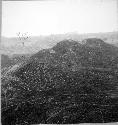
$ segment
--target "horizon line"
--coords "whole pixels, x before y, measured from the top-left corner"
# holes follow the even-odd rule
[[[110,31],[104,32],[90,32],[86,33],[85,31],[85,33],[73,32],[62,33],[54,34],[53,33],[45,35],[42,34],[38,35],[30,35],[30,37],[47,37],[53,35],[60,35],[73,34],[83,35],[92,34],[100,34],[109,33],[118,32],[118,30],[114,31]],[[17,36],[6,36],[1,34],[1,38],[5,37],[6,38],[17,38]]]

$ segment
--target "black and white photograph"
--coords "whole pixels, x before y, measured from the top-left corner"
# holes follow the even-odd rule
[[[100,125],[118,125],[118,0],[34,0],[2,0],[1,25],[1,43],[0,47],[1,59],[1,125],[28,125],[51,124],[65,124]]]

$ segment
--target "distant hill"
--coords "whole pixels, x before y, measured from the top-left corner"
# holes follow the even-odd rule
[[[15,54],[11,56],[6,55],[2,54],[1,55],[1,73],[2,75],[8,71],[13,67],[15,67],[15,65],[20,65],[27,60],[28,60],[28,57],[29,59],[31,55],[29,54],[16,54],[15,56]]]
[[[10,55],[15,54],[33,54],[39,51],[39,50],[53,47],[57,43],[60,41],[64,40],[65,39],[71,39],[79,42],[80,41],[87,38],[99,38],[103,40],[108,43],[118,46],[118,32],[109,32],[107,33],[94,33],[82,34],[72,33],[62,34],[52,35],[54,34],[47,36],[30,36],[30,38],[26,40],[24,40],[24,41],[17,38],[18,37],[10,38],[2,37],[1,48],[1,53],[4,54]],[[23,41],[25,46],[23,48]]]
[[[7,67],[10,65],[12,65],[11,59],[6,55],[1,55],[1,66],[4,67],[6,66]]]
[[[2,123],[6,125],[7,124],[41,124],[51,124],[55,123],[55,124],[94,123],[103,123],[118,122],[118,76],[118,47],[116,47],[103,41],[102,39],[98,38],[87,38],[80,41],[70,40],[63,40],[54,45],[54,46],[47,49],[43,49],[38,52],[34,54],[25,61],[20,65],[13,70],[9,70],[2,78]]]

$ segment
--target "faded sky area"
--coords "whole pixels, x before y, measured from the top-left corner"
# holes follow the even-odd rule
[[[61,34],[70,32],[85,33],[109,32],[110,32],[118,30],[117,4],[117,0],[45,0],[43,1],[3,1],[2,4],[2,36],[13,37],[15,37],[18,32],[24,33],[28,32],[29,35],[34,36],[44,35],[57,34]]]

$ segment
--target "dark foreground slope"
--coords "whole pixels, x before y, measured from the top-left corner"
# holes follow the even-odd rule
[[[91,39],[87,39],[79,43],[75,41],[68,40],[62,41],[52,48],[40,51],[34,55],[26,62],[21,66],[13,72],[6,73],[6,76],[2,77],[2,121],[3,125],[24,125],[46,123],[60,123],[58,124],[67,123],[65,124],[74,123],[99,123],[118,122],[118,48],[110,45],[99,39],[93,38]]]

